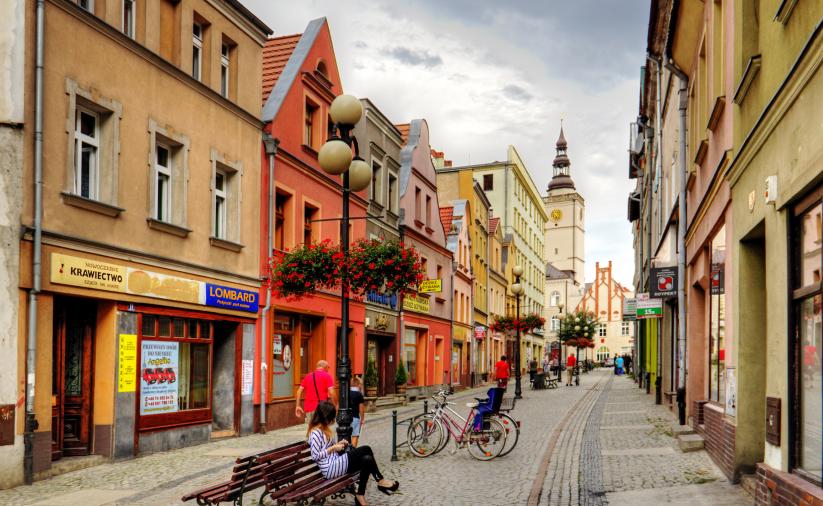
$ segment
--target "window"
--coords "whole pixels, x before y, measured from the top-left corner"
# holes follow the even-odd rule
[[[426,194],[426,206],[425,210],[426,212],[426,216],[425,223],[427,227],[431,225],[432,211],[432,200],[430,196]]]
[[[441,265],[437,265],[436,268],[436,279],[438,279],[442,280],[442,267]]]
[[[598,336],[601,337],[605,337],[607,334],[607,326],[604,324],[599,324],[598,327]]]
[[[382,167],[377,161],[373,160],[372,163],[372,178],[370,190],[370,194],[371,200],[378,204],[382,204]]]
[[[203,34],[203,26],[198,23],[193,23],[192,28],[192,40],[193,44],[192,55],[192,77],[199,81],[201,80],[202,66]]]
[[[419,221],[422,215],[422,193],[420,188],[415,188],[415,219]]]
[[[135,38],[135,6],[136,0],[123,0],[122,5],[122,29],[124,34],[133,39]]]
[[[796,432],[794,437],[795,459],[793,466],[818,482],[823,478],[820,444],[823,433],[820,422],[823,413],[820,394],[823,384],[821,377],[823,370],[821,352],[823,345],[823,295],[821,289],[821,275],[823,268],[823,209],[819,193],[813,202],[803,201],[795,211],[797,215],[792,223],[793,289],[792,296],[794,324],[793,347],[795,403],[799,406],[799,410],[790,410]]]
[[[282,251],[287,247],[285,229],[287,215],[290,211],[289,206],[290,196],[279,192],[275,196],[275,210],[274,245],[274,249]]]
[[[389,174],[388,195],[388,207],[393,213],[397,213],[398,208],[397,199],[397,177],[393,174]]]
[[[171,151],[169,147],[163,144],[157,143],[155,151],[155,161],[154,165],[155,171],[154,198],[153,196],[154,208],[154,216],[155,220],[171,222],[171,206],[172,202],[171,193],[172,165]]]
[[[483,175],[483,190],[486,191],[492,191],[493,189],[493,174],[485,174],[487,175]]]
[[[405,332],[403,342],[403,358],[408,377],[408,382],[411,386],[417,384],[417,363],[416,359],[417,353],[417,332],[413,329],[406,329]]]
[[[711,284],[709,322],[709,356],[710,360],[709,373],[709,399],[725,405],[725,389],[726,379],[725,356],[725,301],[724,286],[725,264],[725,225],[720,228],[711,241]]]
[[[197,410],[206,410],[210,409],[211,371],[211,359],[213,336],[212,324],[205,320],[159,315],[141,314],[140,334],[140,416],[147,416]],[[151,425],[152,421],[140,421],[141,429]],[[171,384],[176,382],[176,388],[161,388],[165,384]],[[201,416],[208,417],[211,415],[207,412]]]
[[[221,44],[221,74],[220,78],[221,88],[220,93],[224,98],[228,98],[229,94],[229,83],[230,61],[230,46],[225,42]]]
[[[319,108],[311,102],[307,101],[305,107],[304,140],[304,145],[314,147],[315,126],[316,116]]]
[[[313,224],[312,220],[314,220],[316,216],[318,209],[312,205],[306,204],[304,207],[304,231],[303,242],[306,246],[310,244],[314,241],[313,234]]]
[[[625,321],[621,323],[621,335],[624,336],[629,336],[630,334],[630,323]]]
[[[560,292],[558,291],[553,291],[550,296],[550,306],[555,307],[557,307],[560,303]]]
[[[610,357],[610,353],[608,347],[604,346],[602,346],[597,350],[596,357],[597,361],[601,362],[606,360]]]
[[[227,180],[226,172],[218,171],[215,173],[214,184],[214,229],[213,234],[215,238],[226,239],[226,232]]]
[[[98,114],[87,109],[77,108],[75,128],[75,175],[74,194],[93,200],[98,200],[98,152],[100,145],[99,118]]]
[[[559,331],[560,327],[560,321],[559,317],[555,316],[551,318],[550,325],[550,330],[553,331]]]
[[[89,12],[94,12],[94,1],[92,0],[78,0],[78,5],[85,10]]]

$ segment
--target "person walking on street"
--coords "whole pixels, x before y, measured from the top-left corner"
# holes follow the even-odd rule
[[[627,354],[625,355],[624,356],[624,366],[626,374],[630,374],[631,372],[632,360],[631,355]]]
[[[616,367],[617,375],[619,376],[623,374],[624,372],[623,368],[624,364],[624,358],[620,355],[616,360]]]
[[[329,373],[330,366],[326,360],[319,360],[316,366],[316,370],[304,377],[297,391],[296,396],[295,416],[299,418],[305,417],[306,424],[310,424],[312,418],[312,414],[320,401],[331,401],[336,407],[337,403],[334,386],[334,381],[332,377]],[[304,404],[301,408],[301,398],[305,392],[305,399]]]
[[[365,402],[362,390],[362,379],[358,376],[353,377],[349,395],[349,405],[353,417],[352,422],[352,439],[351,443],[353,447],[357,447],[359,439],[365,420]]]
[[[530,383],[532,383],[533,384],[535,376],[537,372],[538,364],[537,360],[533,358],[529,363],[529,371]]]
[[[574,354],[569,354],[566,365],[568,373],[567,374],[567,381],[566,385],[571,387],[574,374],[573,372],[576,364],[576,358]]]
[[[495,378],[499,387],[505,389],[507,388],[507,384],[509,377],[509,373],[510,367],[508,363],[505,355],[503,355],[499,361],[495,365]]]

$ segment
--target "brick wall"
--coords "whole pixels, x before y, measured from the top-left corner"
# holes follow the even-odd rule
[[[776,470],[760,462],[756,467],[756,478],[757,482],[755,494],[756,505],[764,505],[787,506],[791,505],[808,506],[823,506],[823,489],[816,486],[797,476]]]
[[[700,425],[704,425],[703,409],[704,405],[709,401],[703,400],[697,400],[693,402],[693,411],[692,409],[693,416],[693,420],[696,428]]]
[[[735,426],[726,419],[722,406],[707,403],[702,406],[702,412],[704,423],[702,434],[705,440],[705,448],[714,461],[730,481],[737,481],[740,477],[736,475],[734,463],[735,455]]]

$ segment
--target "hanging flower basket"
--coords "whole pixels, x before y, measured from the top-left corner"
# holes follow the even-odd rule
[[[590,342],[587,338],[583,337],[577,339],[577,345],[575,345],[579,348],[585,348],[589,346],[589,342]]]
[[[494,321],[490,326],[491,330],[497,332],[515,332],[518,328],[522,332],[529,332],[535,329],[540,328],[545,324],[545,319],[535,314],[527,314],[518,319],[508,316],[496,316]]]
[[[351,247],[346,261],[341,262],[340,269],[349,268],[348,284],[353,293],[365,294],[374,291],[384,293],[415,292],[412,288],[424,279],[424,275],[419,257],[415,249],[397,241],[360,240]]]
[[[331,245],[330,241],[324,241],[318,244],[303,245],[289,252],[279,252],[270,259],[269,266],[270,272],[269,281],[274,296],[282,298],[300,298],[321,289],[331,289],[339,283],[339,264],[337,256],[342,256],[337,246]]]
[[[577,339],[573,338],[569,338],[571,339],[568,339],[563,343],[567,346],[576,347],[578,343]]]

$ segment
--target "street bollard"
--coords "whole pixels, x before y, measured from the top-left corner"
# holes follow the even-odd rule
[[[392,409],[392,450],[391,461],[398,461],[397,454],[397,411]]]
[[[423,414],[429,413],[428,412],[428,400],[424,400],[423,406]]]

